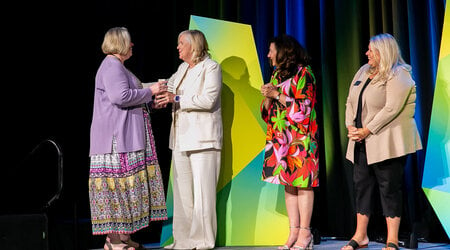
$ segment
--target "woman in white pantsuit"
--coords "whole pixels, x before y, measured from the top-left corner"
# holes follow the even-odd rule
[[[222,140],[221,94],[222,78],[220,65],[209,57],[207,42],[203,33],[197,30],[186,30],[179,34],[177,47],[180,59],[184,61],[168,81],[168,87],[169,91],[156,97],[158,106],[163,106],[173,102],[173,113],[169,147],[172,149],[174,210],[173,215],[173,234],[174,240],[173,244],[166,246],[165,249],[214,249],[217,229],[216,208],[216,187],[220,171]]]

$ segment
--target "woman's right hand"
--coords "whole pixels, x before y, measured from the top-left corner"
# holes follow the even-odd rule
[[[157,95],[161,93],[166,92],[168,88],[166,84],[168,82],[166,81],[160,81],[154,84],[153,84],[149,87],[152,93],[152,95]]]
[[[275,86],[274,87],[271,83],[267,83],[261,86],[261,93],[264,97],[273,99],[278,93]]]
[[[350,137],[350,139],[355,141],[357,140],[357,136],[354,134],[357,132],[357,128],[355,126],[351,125],[347,127],[348,131],[348,135],[347,135],[349,139]]]

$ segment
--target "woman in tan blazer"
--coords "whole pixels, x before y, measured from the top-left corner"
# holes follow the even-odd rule
[[[372,202],[375,189],[377,185],[380,192],[382,209],[387,222],[387,241],[385,250],[398,249],[398,237],[402,208],[402,192],[403,170],[407,155],[413,153],[422,148],[421,141],[414,118],[416,95],[415,83],[411,76],[411,66],[405,63],[401,55],[399,47],[394,37],[389,34],[380,34],[371,38],[366,54],[368,58],[368,63],[361,67],[354,77],[350,87],[346,105],[346,124],[349,139],[346,158],[354,164],[353,180],[355,189],[357,221],[357,227],[354,236],[342,249],[355,249],[367,247],[369,242],[367,234],[367,227],[373,206]]]
[[[172,150],[173,176],[173,197],[174,201],[173,222],[173,231],[174,243],[164,248],[171,249],[214,249],[217,229],[216,214],[216,187],[220,171],[222,140],[221,92],[222,84],[222,77],[220,65],[209,58],[208,45],[203,33],[197,30],[188,30],[180,33],[177,47],[180,59],[184,61],[168,81],[168,92],[163,95],[157,96],[157,105],[163,106],[170,102],[173,108],[173,115],[169,146]]]

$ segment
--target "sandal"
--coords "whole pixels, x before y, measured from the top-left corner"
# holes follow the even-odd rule
[[[114,244],[107,241],[106,241],[104,246],[104,250],[135,250],[135,248],[127,245],[127,244],[122,243],[118,244]]]
[[[385,249],[392,248],[396,249],[394,250],[399,250],[399,249],[398,245],[395,244],[391,242],[388,242]]]
[[[141,244],[134,241],[129,238],[128,241],[122,241],[122,243],[127,244],[127,245],[132,247],[137,250],[146,250],[146,248]],[[136,245],[138,246],[135,246]]]
[[[351,239],[346,245],[341,248],[341,249],[348,246],[352,247],[353,250],[365,248],[369,247],[368,246],[368,244],[365,244],[361,245],[357,242],[355,240]]]
[[[278,250],[287,250],[291,249],[291,248],[295,243],[295,241],[291,243],[290,246],[286,244],[282,246],[280,246],[279,245]],[[297,229],[301,227],[299,226],[291,226],[289,227],[291,231],[291,229]]]
[[[314,237],[312,233],[311,232],[310,237],[311,237],[309,241],[305,247],[299,246],[298,245],[294,245],[291,249],[292,250],[313,250],[314,244]],[[309,230],[310,232],[311,228],[308,228],[300,227],[300,229]]]

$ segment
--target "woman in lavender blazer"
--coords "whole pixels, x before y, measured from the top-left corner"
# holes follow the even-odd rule
[[[94,235],[107,235],[104,249],[140,249],[141,245],[131,240],[131,234],[149,225],[149,221],[167,219],[164,191],[148,112],[146,108],[152,100],[152,96],[166,90],[166,86],[161,82],[152,85],[148,88],[143,88],[142,84],[124,65],[124,61],[130,58],[132,54],[132,43],[127,29],[122,27],[115,27],[106,32],[102,46],[103,52],[106,56],[100,66],[95,79],[94,107],[91,127],[90,146],[90,166],[89,187],[92,227]]]

